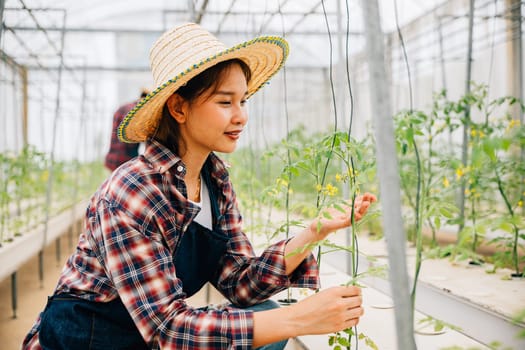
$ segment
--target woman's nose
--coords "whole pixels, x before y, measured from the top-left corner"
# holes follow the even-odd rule
[[[232,123],[238,125],[245,125],[247,122],[248,118],[248,114],[245,106],[239,105],[235,107],[234,113],[232,119]]]

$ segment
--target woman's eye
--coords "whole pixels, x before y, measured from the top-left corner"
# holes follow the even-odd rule
[[[241,106],[243,106],[247,104],[248,100],[242,100],[241,102]]]
[[[227,105],[231,104],[231,101],[219,101],[219,104],[223,105]]]

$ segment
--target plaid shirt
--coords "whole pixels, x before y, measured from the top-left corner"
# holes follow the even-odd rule
[[[234,308],[214,309],[195,309],[186,304],[181,282],[177,277],[173,258],[180,238],[200,209],[187,199],[184,181],[185,167],[181,160],[163,146],[153,141],[148,143],[144,154],[123,166],[113,173],[93,197],[87,210],[85,231],[81,236],[76,252],[69,258],[59,280],[55,293],[71,293],[88,300],[107,302],[120,297],[146,342],[154,349],[251,349],[253,338],[253,312]],[[284,248],[287,241],[281,241],[269,247],[257,258],[248,239],[241,229],[242,223],[235,196],[225,165],[217,156],[211,154],[212,178],[217,188],[220,215],[217,219],[218,227],[230,238],[226,252],[220,262],[222,270],[214,285],[232,303],[244,306],[255,304],[290,286],[318,288],[318,270],[312,254],[288,277],[285,271]],[[24,349],[39,349],[37,333],[40,317],[26,338]]]
[[[119,140],[117,134],[117,130],[123,119],[131,109],[138,103],[136,101],[124,105],[118,108],[113,117],[111,138],[110,141],[110,148],[104,159],[104,164],[109,170],[114,171],[119,166],[125,162],[137,156],[138,152],[139,143],[126,143]]]

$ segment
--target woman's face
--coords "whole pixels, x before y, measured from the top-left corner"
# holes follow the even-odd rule
[[[233,64],[223,72],[222,82],[217,87],[216,91],[211,95],[206,91],[192,103],[180,102],[179,112],[175,113],[174,117],[180,125],[181,136],[185,142],[180,146],[185,148],[185,153],[197,154],[206,156],[211,152],[230,153],[234,151],[241,133],[248,120],[246,109],[247,83],[244,73],[238,64]]]

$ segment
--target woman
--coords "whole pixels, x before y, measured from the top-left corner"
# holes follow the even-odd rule
[[[278,71],[289,53],[287,43],[281,38],[264,36],[228,49],[197,24],[184,24],[164,33],[151,48],[150,58],[153,75],[158,87],[130,112],[119,127],[119,136],[125,142],[147,142],[144,154],[117,169],[94,195],[87,210],[85,230],[81,235],[77,249],[67,262],[54,293],[24,343],[26,349],[246,349],[251,348],[282,349],[288,338],[305,334],[323,334],[355,326],[362,314],[360,289],[355,287],[331,287],[291,306],[279,308],[267,298],[291,286],[318,288],[318,273],[315,261],[308,249],[292,254],[324,238],[336,230],[350,225],[349,213],[333,212],[333,219],[316,219],[304,230],[289,240],[273,244],[257,258],[243,231],[235,195],[225,165],[213,152],[232,153],[248,119],[245,107],[246,100]],[[232,304],[224,307],[191,308],[184,300],[195,293],[209,280]],[[359,220],[376,198],[367,193],[357,200],[355,218]]]

